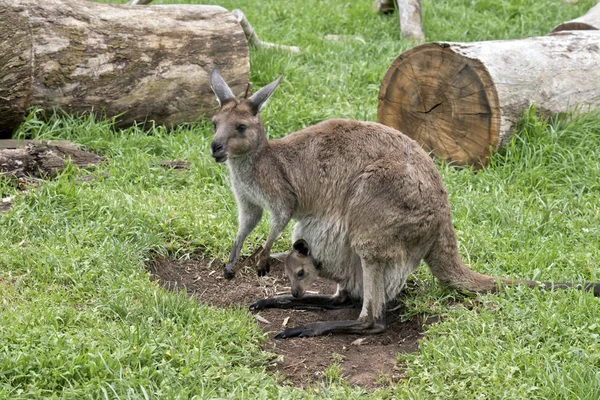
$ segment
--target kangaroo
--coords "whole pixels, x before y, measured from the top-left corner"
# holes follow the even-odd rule
[[[243,242],[261,219],[263,210],[268,210],[271,216],[270,230],[257,263],[257,272],[261,276],[267,273],[272,245],[292,218],[306,225],[299,228],[309,236],[313,230],[310,225],[324,223],[333,234],[325,239],[318,253],[321,257],[330,246],[338,246],[325,270],[332,271],[340,252],[349,271],[345,276],[354,276],[355,283],[341,286],[341,293],[333,300],[308,297],[299,300],[333,306],[348,306],[348,300],[361,300],[362,306],[358,320],[320,322],[282,332],[279,337],[323,335],[333,332],[350,333],[378,333],[385,330],[385,303],[401,290],[408,276],[423,258],[436,278],[451,287],[478,292],[497,291],[498,279],[469,270],[460,258],[453,228],[447,191],[432,160],[416,142],[394,129],[381,124],[344,119],[331,119],[290,134],[278,140],[267,140],[259,112],[279,84],[281,77],[262,88],[248,99],[237,100],[217,69],[212,69],[210,76],[211,87],[220,105],[220,110],[213,118],[215,133],[210,149],[214,161],[226,163],[238,209],[238,230],[224,274],[225,278],[232,279]],[[308,266],[311,262],[317,270],[320,259],[309,257],[309,248],[300,243],[286,261],[286,265],[292,265],[290,257]],[[280,306],[289,300],[266,299],[253,304],[250,308],[259,309],[268,306]],[[309,242],[314,252],[319,244]],[[515,281],[500,280],[509,284]]]

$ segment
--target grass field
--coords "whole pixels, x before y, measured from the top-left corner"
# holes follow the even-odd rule
[[[213,126],[202,121],[170,131],[156,126],[149,134],[138,129],[114,130],[109,121],[55,116],[46,121],[35,111],[17,132],[18,137],[71,140],[107,156],[111,162],[91,172],[69,168],[55,180],[30,188],[26,195],[0,179],[0,193],[15,197],[13,209],[0,217],[0,398],[164,398],[288,398],[533,399],[600,399],[600,299],[575,291],[552,293],[516,288],[499,294],[467,298],[441,288],[424,267],[411,280],[407,314],[440,316],[440,322],[428,328],[418,353],[398,359],[408,376],[401,383],[369,393],[334,379],[306,390],[286,386],[265,371],[269,355],[259,347],[265,338],[250,313],[242,309],[217,309],[203,306],[181,294],[169,293],[150,281],[143,263],[157,253],[185,257],[197,251],[224,260],[235,235],[236,210],[224,167],[213,162],[208,151]],[[562,281],[600,281],[600,112],[543,120],[528,112],[507,150],[493,156],[491,166],[480,172],[438,165],[449,191],[462,258],[479,272],[517,278]],[[262,0],[230,0],[210,3],[243,10],[263,40],[301,46],[303,53],[295,55],[274,51],[251,51],[251,79],[256,89],[283,73],[283,82],[262,114],[271,138],[334,116],[375,121],[378,86],[392,60],[414,44],[400,38],[397,17],[376,15],[370,1]],[[469,41],[544,35],[556,24],[582,15],[595,1],[567,4],[557,0],[423,0],[423,17],[427,40]],[[192,168],[188,171],[164,170],[157,162],[168,159],[189,160]],[[264,220],[245,246],[246,254],[265,239],[268,226]],[[328,33],[360,35],[365,41],[338,43],[321,40]],[[276,245],[281,251],[289,245],[289,229]],[[92,173],[93,180],[79,179]]]

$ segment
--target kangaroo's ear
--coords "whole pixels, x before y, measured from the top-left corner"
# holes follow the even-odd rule
[[[270,83],[251,96],[249,100],[255,115],[259,113],[262,108],[273,93],[279,84],[282,77],[281,74],[276,80]]]
[[[230,101],[236,99],[231,90],[222,77],[218,68],[213,68],[210,74],[210,86],[216,97],[218,102],[221,107],[226,103]]]
[[[304,256],[306,256],[310,255],[310,250],[307,242],[303,239],[298,239],[293,245],[293,250],[298,253]]]
[[[290,252],[282,252],[278,253],[275,253],[270,255],[270,257],[283,263],[285,263],[286,259]]]

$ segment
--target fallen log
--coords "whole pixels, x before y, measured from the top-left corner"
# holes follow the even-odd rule
[[[109,118],[121,114],[117,121],[118,126],[151,120],[158,124],[170,125],[193,121],[203,114],[210,116],[216,111],[217,105],[209,85],[208,76],[213,67],[218,67],[232,85],[233,93],[238,96],[246,91],[249,73],[249,51],[244,32],[234,17],[226,10],[217,6],[183,5],[134,6],[96,3],[84,0],[0,0],[0,135],[6,137],[23,119],[29,107],[37,106],[49,111],[57,106],[70,113],[79,114],[93,111]]]
[[[512,40],[465,43],[427,43],[404,52],[394,61],[384,77],[379,94],[378,121],[398,129],[414,139],[438,157],[457,164],[483,166],[487,164],[491,148],[498,149],[510,140],[515,125],[522,117],[523,110],[534,104],[541,113],[549,114],[571,110],[576,106],[600,108],[600,31],[564,31],[549,36]]]
[[[553,28],[552,33],[567,30],[600,30],[600,3],[590,9],[587,13],[580,17],[570,21],[565,22]]]
[[[34,179],[51,178],[64,169],[69,159],[72,165],[80,167],[88,167],[105,161],[105,158],[92,153],[81,150],[71,142],[63,141],[51,142],[53,141],[26,141],[23,148],[23,143],[18,143],[14,140],[7,144],[0,140],[0,177],[4,177],[20,179]]]

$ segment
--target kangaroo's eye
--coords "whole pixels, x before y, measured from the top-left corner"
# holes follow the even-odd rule
[[[214,121],[212,121],[213,127],[216,131],[217,125],[215,121]]]
[[[236,129],[239,133],[244,133],[247,128],[247,126],[243,124],[241,124],[237,126]]]
[[[305,275],[305,271],[302,269],[303,270],[299,270],[297,273],[298,278],[299,277],[303,277]]]

